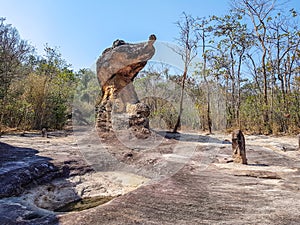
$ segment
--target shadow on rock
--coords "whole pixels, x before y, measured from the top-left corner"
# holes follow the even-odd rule
[[[24,148],[16,147],[0,142],[0,178],[1,182],[0,189],[0,198],[20,195],[26,188],[29,184],[42,184],[50,181],[55,178],[68,176],[69,172],[68,167],[64,166],[60,168],[50,163],[51,158],[43,157],[37,155],[38,151],[34,149],[28,148]]]
[[[157,133],[161,135],[168,139],[174,139],[179,141],[190,142],[209,143],[223,143],[223,141],[216,138],[212,137],[208,135],[202,135],[190,133],[179,133],[167,132],[160,131]],[[229,143],[230,145],[230,142]]]
[[[18,197],[24,192],[32,187],[50,182],[56,178],[63,178],[69,176],[69,169],[66,165],[56,166],[50,162],[52,159],[47,157],[37,156],[38,151],[30,148],[17,147],[0,142],[0,218],[1,224],[56,224],[57,220],[55,214],[23,202]]]

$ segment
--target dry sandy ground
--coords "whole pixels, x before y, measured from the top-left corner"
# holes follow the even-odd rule
[[[0,138],[0,142],[23,149],[27,148],[37,150],[36,155],[48,158],[50,162],[58,167],[69,165],[69,173],[67,177],[56,178],[46,183],[27,185],[19,195],[0,199],[1,208],[0,216],[4,224],[136,224],[299,224],[300,218],[300,153],[297,149],[297,137],[246,136],[246,146],[248,165],[242,165],[226,162],[231,156],[230,135],[220,134],[208,135],[192,133],[185,133],[177,136],[173,139],[161,139],[157,142],[151,140],[153,148],[143,148],[141,143],[130,146],[119,140],[103,141],[80,135],[70,135],[66,137],[57,133],[52,133],[47,139],[35,134],[28,134],[23,137],[16,135],[5,135]],[[74,199],[96,196],[118,196],[106,204],[79,212],[59,213],[53,213],[54,209]],[[13,206],[18,207],[14,214],[8,215]],[[0,169],[5,172],[5,166]]]

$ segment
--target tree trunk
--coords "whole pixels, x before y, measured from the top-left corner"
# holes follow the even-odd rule
[[[240,113],[241,97],[241,71],[242,57],[244,53],[244,48],[241,54],[240,53],[239,59],[237,75],[237,93],[238,91],[237,101],[236,118],[237,118],[238,124],[239,129],[241,129],[241,124]]]
[[[210,91],[208,82],[206,76],[206,68],[207,58],[205,52],[206,46],[205,37],[204,28],[203,30],[202,37],[202,41],[203,49],[202,47],[203,61],[203,77],[206,84],[207,90],[207,112],[206,112],[208,127],[209,134],[213,133],[212,132],[212,121],[210,115]]]
[[[262,61],[262,68],[264,83],[263,82],[264,88],[264,95],[263,100],[264,98],[264,107],[263,111],[264,115],[264,125],[265,131],[269,134],[270,132],[269,121],[268,98],[268,88],[267,73],[265,60],[267,51],[264,45],[264,43],[262,43],[263,50]]]
[[[236,118],[237,120],[236,113],[236,91],[235,76],[234,59],[233,52],[233,48],[231,44],[230,54],[231,66],[230,76],[231,80],[231,87],[232,91],[231,96],[231,108],[233,117],[231,117],[231,122],[235,127],[236,123]]]
[[[181,125],[181,117],[183,109],[183,98],[184,94],[185,82],[187,75],[187,66],[185,66],[184,72],[182,77],[184,78],[182,78],[181,91],[180,97],[179,110],[178,117],[175,125],[173,131],[173,133],[176,133],[180,127]]]

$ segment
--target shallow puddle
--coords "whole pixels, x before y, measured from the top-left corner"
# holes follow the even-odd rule
[[[83,198],[67,204],[54,210],[54,212],[65,212],[80,211],[95,207],[106,203],[110,201],[116,197],[117,196],[98,196],[96,197],[89,197]]]

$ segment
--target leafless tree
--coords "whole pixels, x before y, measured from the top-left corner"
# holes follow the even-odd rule
[[[263,89],[264,109],[265,107],[264,114],[264,125],[266,130],[270,133],[269,120],[269,113],[268,106],[269,108],[268,99],[268,74],[267,69],[268,37],[267,39],[268,33],[268,21],[275,9],[276,0],[243,0],[239,1],[233,0],[232,5],[237,12],[243,13],[249,17],[251,21],[253,28],[253,36],[257,39],[261,49],[261,70],[263,78]]]
[[[178,44],[179,44],[180,48],[176,49],[172,48],[177,54],[179,54],[184,64],[184,68],[181,80],[181,92],[179,106],[179,111],[176,123],[173,130],[174,134],[179,129],[181,122],[181,117],[183,109],[183,100],[185,85],[186,80],[188,75],[188,71],[193,59],[196,57],[197,53],[197,46],[199,39],[197,34],[195,31],[195,20],[191,15],[187,15],[184,11],[180,20],[176,22],[176,24],[179,29],[179,37],[176,39]]]

